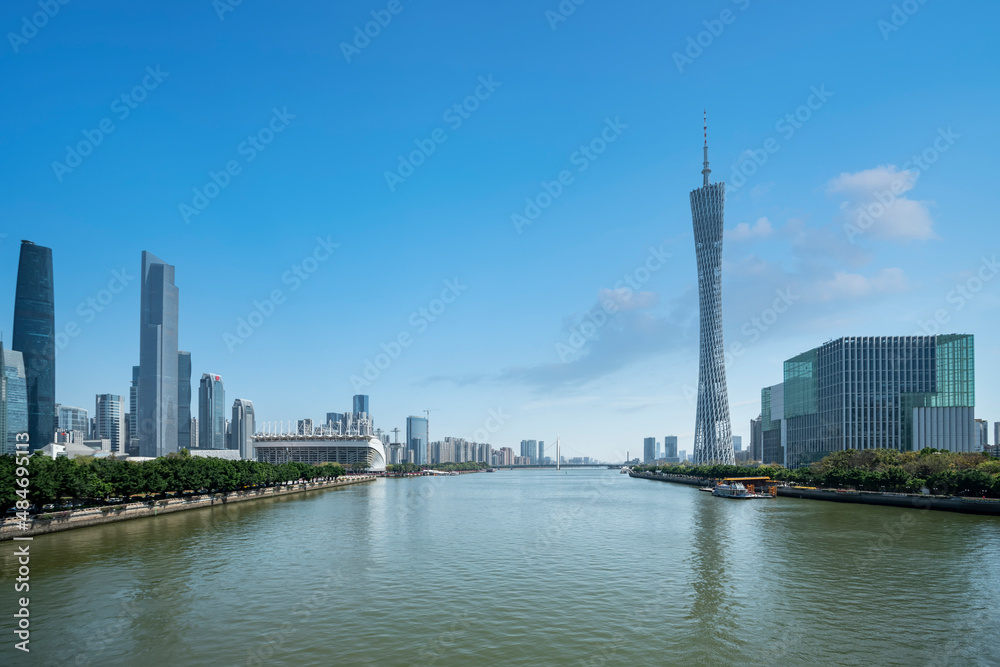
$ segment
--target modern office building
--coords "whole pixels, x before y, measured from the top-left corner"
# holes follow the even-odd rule
[[[16,453],[17,434],[27,432],[28,424],[27,382],[22,352],[4,349],[2,341],[0,341],[0,364],[2,364],[2,375],[0,375],[0,454],[12,454]]]
[[[836,339],[784,362],[784,382],[762,390],[763,463],[778,462],[792,469],[820,460],[829,453],[842,450],[883,448],[917,451],[926,447],[961,452],[976,451],[978,443],[974,417],[974,336],[953,334],[933,336],[848,337]]]
[[[1000,447],[1000,421],[994,423],[994,436],[993,447]]]
[[[57,404],[56,408],[57,412],[57,430],[60,432],[72,432],[77,434],[74,441],[78,440],[81,441],[90,435],[88,410],[82,408]]]
[[[95,425],[94,440],[108,440],[110,444],[110,451],[117,454],[125,453],[125,430],[123,406],[123,396],[110,394],[100,394],[96,396]]]
[[[297,430],[298,434],[303,435],[311,435],[314,429],[313,424],[313,420],[309,418],[305,419],[301,419],[297,421]]]
[[[762,446],[763,439],[762,418],[760,415],[756,418],[750,420],[750,458],[754,461],[761,461],[763,449]]]
[[[411,416],[407,418],[406,427],[407,436],[406,439],[408,460],[413,463],[420,465],[429,463],[428,453],[428,420],[425,418]]]
[[[56,432],[55,387],[55,330],[52,249],[22,240],[17,274],[12,339],[12,348],[21,352],[26,376],[28,418],[29,450],[33,451],[52,443]]]
[[[537,464],[537,457],[538,453],[536,440],[522,440],[520,444],[520,453],[521,457],[527,458],[531,464]]]
[[[192,449],[199,449],[199,431],[198,420],[195,416],[190,419],[191,448]]]
[[[343,430],[345,423],[345,414],[337,412],[328,412],[326,415],[326,420],[325,425],[328,427],[335,427],[340,426]]]
[[[191,449],[192,445],[191,424],[191,402],[192,398],[191,381],[192,368],[190,351],[179,351],[178,356],[178,409],[177,413],[178,435],[178,449]]]
[[[239,450],[241,460],[256,460],[253,437],[255,432],[255,424],[254,409],[252,401],[244,399],[236,399],[232,407],[232,419],[230,423],[230,449]]]
[[[677,448],[678,444],[678,440],[677,436],[671,436],[669,435],[664,437],[664,457],[669,460],[678,458],[678,452]]]
[[[643,441],[643,464],[650,464],[654,462],[656,457],[655,449],[656,443],[655,437],[646,437]]]
[[[738,452],[742,451],[742,436],[732,435],[733,446],[734,452]]]
[[[353,414],[370,414],[369,395],[354,395],[353,400]]]
[[[545,464],[545,450],[544,441],[538,441],[537,450],[536,462],[539,464]]]
[[[138,456],[139,450],[138,406],[138,398],[140,371],[140,366],[132,366],[132,378],[129,391],[128,436],[127,450],[130,455]]]
[[[699,374],[694,445],[694,461],[695,465],[716,463],[733,464],[735,460],[731,437],[731,428],[725,370],[722,307],[722,259],[725,182],[709,184],[709,169],[706,122],[703,170],[703,186],[691,192],[690,196],[696,251],[699,290],[700,338]]]
[[[141,267],[141,292],[140,351],[137,423],[138,451],[142,457],[157,457],[178,451],[178,317],[178,290],[174,283],[175,268],[147,251],[143,251]]]
[[[988,420],[976,419],[975,422],[977,445],[976,451],[984,451],[989,445],[989,424]]]
[[[226,435],[225,389],[220,375],[207,373],[202,375],[199,386],[199,411],[198,415],[199,433],[198,443],[200,449],[227,449]]]

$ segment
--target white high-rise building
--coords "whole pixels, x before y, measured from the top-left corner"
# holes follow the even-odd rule
[[[255,460],[254,443],[253,437],[255,429],[255,420],[254,409],[252,401],[244,399],[235,399],[232,409],[232,419],[230,423],[230,449],[239,449],[240,459]]]
[[[119,395],[107,394],[98,394],[96,398],[95,423],[95,439],[110,440],[110,451],[117,453],[125,453],[125,430],[123,406],[123,397]]]

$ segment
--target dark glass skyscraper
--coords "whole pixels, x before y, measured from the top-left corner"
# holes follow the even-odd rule
[[[12,454],[16,453],[17,434],[27,431],[28,417],[26,379],[22,353],[4,349],[2,341],[0,341],[0,362],[2,373],[0,377],[0,454]]]
[[[140,367],[138,401],[139,406],[137,423],[139,443],[140,456],[157,457],[178,451],[177,441],[178,435],[178,290],[174,283],[175,268],[145,250],[142,254],[140,345]]]
[[[428,419],[411,416],[407,418],[406,426],[407,434],[407,450],[412,453],[412,462],[418,465],[429,464],[428,453]]]
[[[191,384],[191,375],[192,369],[190,352],[182,351],[178,353],[178,449],[191,449],[191,401],[192,397]]]
[[[215,374],[203,374],[199,387],[199,449],[226,449],[228,445],[226,438],[226,419],[224,386],[220,376]]]
[[[353,400],[353,412],[356,414],[364,413],[370,415],[369,395],[354,395]]]
[[[26,376],[28,420],[27,429],[32,451],[52,443],[56,430],[55,387],[55,338],[53,272],[52,253],[50,248],[36,245],[29,241],[22,241],[17,277],[13,327],[12,348],[22,353]]]

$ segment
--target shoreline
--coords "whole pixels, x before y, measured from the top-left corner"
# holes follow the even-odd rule
[[[785,497],[835,502],[915,509],[927,509],[971,514],[1000,516],[1000,500],[937,496],[888,492],[854,491],[827,489],[812,489],[778,486],[778,497]],[[676,475],[672,476],[654,475],[650,473],[638,473],[630,471],[629,477],[701,487],[711,484],[711,480]]]
[[[50,519],[41,519],[36,514],[31,520],[28,528],[22,530],[17,519],[6,519],[0,526],[0,542],[20,538],[32,537],[62,531],[135,519],[153,517],[163,514],[218,506],[231,503],[282,497],[298,493],[339,487],[375,481],[377,477],[373,475],[363,475],[316,483],[300,482],[290,486],[277,486],[254,489],[159,500],[48,513],[55,516]]]

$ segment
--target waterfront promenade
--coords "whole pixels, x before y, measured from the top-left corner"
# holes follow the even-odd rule
[[[0,541],[10,540],[16,537],[29,537],[78,528],[140,518],[152,517],[168,513],[219,506],[233,503],[287,496],[298,493],[321,490],[374,481],[378,478],[373,475],[358,475],[317,482],[297,482],[225,493],[210,493],[181,497],[129,503],[36,515],[24,526],[16,519],[6,519],[0,527]]]

